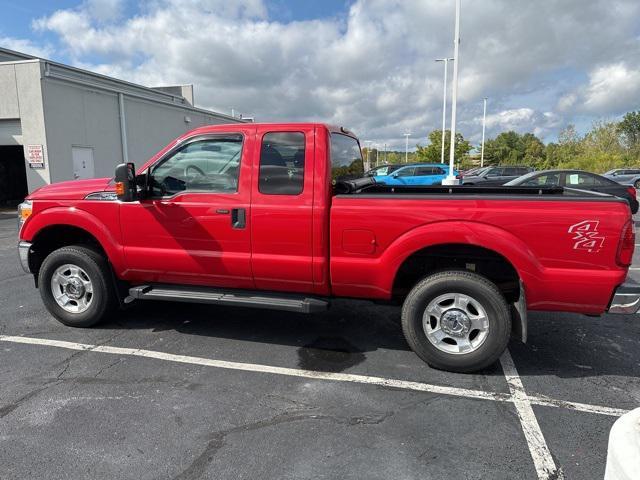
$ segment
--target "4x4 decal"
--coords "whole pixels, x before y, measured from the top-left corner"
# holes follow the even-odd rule
[[[577,250],[585,250],[591,253],[597,253],[604,246],[605,237],[600,235],[598,229],[599,221],[595,220],[585,220],[569,227],[568,232],[573,235],[573,239],[575,242],[573,248]]]

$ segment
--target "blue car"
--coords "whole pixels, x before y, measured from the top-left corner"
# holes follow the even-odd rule
[[[383,183],[387,185],[404,185],[419,186],[438,185],[442,184],[443,179],[448,176],[449,170],[449,166],[445,164],[412,164],[400,168],[387,175],[380,175],[374,176],[377,183]],[[460,179],[458,172],[454,169],[453,175]]]

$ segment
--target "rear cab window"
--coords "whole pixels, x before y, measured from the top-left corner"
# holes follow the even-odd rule
[[[341,180],[350,180],[364,177],[364,164],[359,143],[356,139],[347,135],[336,133],[331,133],[330,138],[331,174],[332,185]]]
[[[260,193],[270,195],[298,195],[302,193],[304,185],[305,149],[305,135],[301,132],[268,132],[263,137],[261,147],[258,188]]]

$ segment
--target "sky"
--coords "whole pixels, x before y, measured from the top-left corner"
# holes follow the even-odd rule
[[[404,150],[404,132],[411,132],[410,145],[427,143],[427,133],[442,126],[443,66],[434,59],[453,55],[454,0],[166,0],[0,1],[0,46],[9,48],[149,86],[194,84],[196,105],[226,113],[236,111],[260,121],[322,121],[350,128],[365,140],[394,149]],[[457,129],[474,144],[480,143],[482,124],[482,97],[488,97],[487,132],[488,139],[503,131],[533,132],[547,142],[556,140],[559,131],[568,124],[575,124],[579,132],[586,132],[595,121],[617,120],[626,112],[640,109],[640,0],[462,0]]]

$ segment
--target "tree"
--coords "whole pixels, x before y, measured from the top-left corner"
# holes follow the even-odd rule
[[[638,150],[640,147],[640,111],[636,111],[632,112],[629,112],[624,116],[622,121],[618,123],[618,128],[624,139],[625,146],[630,150]]]
[[[546,145],[546,168],[565,168],[585,170],[599,173],[611,169],[634,165],[639,161],[640,148],[630,150],[625,148],[627,138],[619,123],[603,121],[595,121],[592,126],[591,130],[581,137],[573,125],[569,125],[559,133],[559,143]],[[631,118],[628,114],[626,118]]]
[[[577,158],[583,152],[583,139],[579,136],[575,127],[572,123],[560,131],[558,138],[558,142],[553,150],[553,156],[548,159],[553,167],[565,168],[569,162]]]
[[[545,145],[537,136],[531,133],[527,133],[522,136],[522,144],[524,152],[523,160],[523,164],[532,166],[538,169],[544,168],[546,158],[545,153]]]
[[[428,135],[430,145],[424,146],[417,145],[416,157],[417,161],[429,163],[440,163],[441,159],[442,139],[442,130],[434,130]],[[472,148],[471,144],[465,140],[461,133],[456,133],[455,158],[457,162],[461,161],[467,157]],[[449,159],[451,136],[450,130],[445,130],[445,164]]]
[[[622,154],[624,150],[620,124],[613,122],[597,121],[593,123],[592,128],[585,136],[583,140],[583,146],[585,151],[603,153],[617,153]]]
[[[508,165],[525,164],[537,167],[544,163],[545,158],[544,145],[540,139],[532,133],[528,133],[521,135],[513,131],[500,133],[495,139],[491,139],[485,142],[485,162],[490,165]]]

